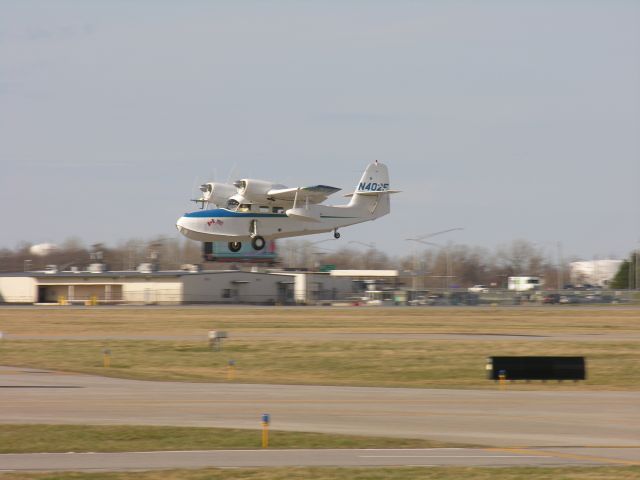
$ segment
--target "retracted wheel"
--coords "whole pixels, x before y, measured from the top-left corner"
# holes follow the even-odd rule
[[[228,245],[229,250],[232,252],[237,252],[241,250],[242,244],[241,242],[229,242]]]
[[[251,241],[252,247],[256,250],[261,250],[265,247],[266,243],[265,239],[261,236],[255,236]]]

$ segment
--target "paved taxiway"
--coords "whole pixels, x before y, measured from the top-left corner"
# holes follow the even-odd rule
[[[533,450],[435,448],[431,449],[343,449],[245,450],[143,452],[105,453],[51,453],[29,454],[0,454],[0,471],[59,471],[64,470],[83,471],[186,468],[229,467],[338,466],[342,467],[387,466],[531,466],[635,464],[623,458],[619,459],[597,455],[605,449],[587,454],[564,452],[559,449],[545,451]]]
[[[621,447],[640,446],[640,391],[521,391],[424,389],[206,383],[150,382],[6,367],[0,369],[1,423],[132,424],[260,428],[260,415],[265,412],[272,414],[272,429],[281,430],[423,438],[467,444],[498,446],[555,447],[586,446]]]

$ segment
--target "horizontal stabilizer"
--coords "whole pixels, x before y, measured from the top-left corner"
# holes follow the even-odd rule
[[[368,196],[376,196],[376,195],[388,193],[389,194],[401,193],[401,191],[399,190],[386,190],[382,191],[370,191],[362,192],[362,191],[354,193],[345,194],[344,197],[348,197],[346,198],[352,197],[357,194],[357,195]]]

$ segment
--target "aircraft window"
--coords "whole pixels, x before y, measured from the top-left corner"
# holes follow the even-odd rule
[[[260,206],[259,209],[260,212],[263,213],[269,213],[270,208],[267,206]]]
[[[239,208],[238,209],[239,212],[250,212],[251,210],[251,204],[240,204]]]
[[[279,214],[284,213],[284,208],[282,207],[273,207],[272,212],[275,213]]]
[[[227,203],[227,209],[230,210],[235,211],[238,207],[239,203],[238,201],[234,199],[230,199]]]

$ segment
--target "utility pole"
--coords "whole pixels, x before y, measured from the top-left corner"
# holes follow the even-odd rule
[[[563,272],[564,264],[563,266],[562,244],[559,240],[557,243],[557,289],[560,290],[563,288]]]
[[[453,231],[464,230],[461,226],[433,233],[419,236],[414,238],[408,238],[404,240],[438,247],[442,252],[444,249],[445,257],[445,274],[444,287],[448,292],[450,283],[449,279],[452,275],[452,268],[450,260],[449,245],[445,246],[431,242],[426,241],[425,239]],[[414,260],[414,278],[417,273],[416,270],[416,263]],[[415,283],[414,285],[414,291],[415,289]]]

